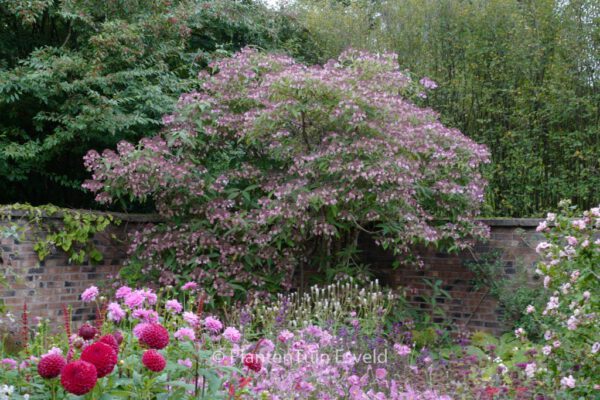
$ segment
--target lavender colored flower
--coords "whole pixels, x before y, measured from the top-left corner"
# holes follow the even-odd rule
[[[81,293],[81,298],[83,302],[91,302],[95,300],[99,293],[98,287],[94,286],[90,286],[90,287],[83,291],[82,295]]]
[[[223,337],[232,343],[238,343],[241,339],[242,335],[241,334],[236,328],[232,327],[228,327],[224,330],[223,335]]]
[[[223,327],[222,323],[217,319],[211,316],[209,316],[204,319],[203,324],[204,322],[204,327],[209,331],[213,333],[217,333],[221,331]]]
[[[112,321],[117,323],[119,322],[126,317],[126,313],[125,312],[118,303],[114,302],[112,302],[108,304],[107,309],[107,318]]]
[[[194,330],[190,328],[187,328],[183,327],[185,328],[180,328],[174,333],[174,337],[180,341],[185,340],[189,340],[193,341],[196,339]]]
[[[166,309],[171,312],[177,314],[181,313],[183,309],[183,307],[180,302],[174,299],[166,301],[165,306]]]

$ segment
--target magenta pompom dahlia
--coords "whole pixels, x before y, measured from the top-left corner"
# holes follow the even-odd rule
[[[166,361],[164,357],[157,351],[153,349],[145,351],[142,357],[142,362],[144,366],[150,370],[155,372],[159,372],[163,370],[166,365]]]

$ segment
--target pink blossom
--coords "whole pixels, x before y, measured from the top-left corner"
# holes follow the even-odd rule
[[[438,86],[436,82],[427,77],[423,77],[419,82],[422,86],[429,90],[432,90],[437,88]]]
[[[223,327],[222,323],[217,319],[211,316],[209,316],[204,319],[204,327],[209,331],[215,333],[217,333],[221,331]]]
[[[6,365],[8,369],[16,369],[18,364],[17,361],[11,358],[5,358],[1,360],[0,359],[0,364],[5,365]]]
[[[563,377],[560,381],[561,385],[564,387],[569,388],[573,388],[576,386],[576,382],[572,375],[567,376],[569,377]]]
[[[585,220],[581,219],[580,219],[573,221],[572,224],[573,227],[579,230],[583,230],[586,228],[586,224]]]
[[[143,303],[145,299],[143,292],[139,290],[136,290],[131,292],[125,296],[124,302],[129,308],[133,309],[141,306]]]
[[[174,299],[172,300],[167,300],[165,304],[165,308],[169,311],[176,314],[181,313],[183,309],[183,307],[180,302]]]
[[[535,307],[532,305],[528,305],[526,308],[526,312],[527,314],[531,314],[535,312]]]
[[[536,247],[536,249],[535,249],[538,254],[540,254],[544,252],[552,246],[550,243],[546,242],[540,242]]]
[[[124,298],[129,294],[133,291],[132,290],[130,287],[126,286],[122,286],[116,291],[115,296],[116,299],[120,299]]]
[[[145,289],[141,291],[141,293],[145,300],[149,305],[153,305],[156,304],[157,299],[157,295],[151,290],[149,289]]]
[[[537,226],[536,231],[537,232],[542,232],[548,229],[548,226],[546,221],[543,221]]]
[[[180,288],[183,290],[193,290],[197,288],[198,286],[199,285],[195,282],[191,281],[186,283]]]
[[[118,303],[114,302],[111,302],[107,307],[107,317],[108,319],[117,323],[121,321],[122,319],[126,317],[126,313],[125,312]]]
[[[383,368],[377,368],[375,371],[375,375],[378,380],[382,380],[386,378],[387,374],[387,370]]]
[[[232,327],[228,327],[224,330],[223,335],[223,337],[232,343],[238,343],[241,339],[241,334],[236,328]]]
[[[42,358],[49,355],[62,355],[63,353],[62,349],[56,347],[52,347],[48,352],[41,356]]]
[[[394,346],[394,350],[395,350],[397,354],[403,357],[408,355],[411,353],[411,349],[409,346],[400,344],[395,344]]]
[[[198,327],[200,322],[199,318],[195,313],[191,312],[184,312],[183,314],[183,318],[190,326],[194,327]]]
[[[174,337],[179,340],[183,340],[187,339],[193,341],[195,340],[195,333],[193,329],[184,327],[179,329],[174,333]]]
[[[84,291],[81,295],[82,302],[83,301],[87,303],[87,302],[91,302],[95,300],[99,293],[99,289],[95,286],[91,286],[85,290]]]
[[[138,308],[139,309],[135,309],[132,313],[132,317],[138,319],[142,320],[144,322],[152,323],[156,323],[159,321],[159,317],[157,312],[155,310]]]
[[[278,340],[282,343],[285,343],[294,338],[294,334],[291,332],[287,330],[284,330],[280,332],[278,336]]]

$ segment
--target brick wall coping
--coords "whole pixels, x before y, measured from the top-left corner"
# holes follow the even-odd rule
[[[162,219],[158,214],[148,213],[133,213],[111,212],[105,212],[94,210],[74,209],[72,210],[84,213],[94,213],[104,215],[110,215],[123,221],[129,222],[150,223],[160,222]],[[491,227],[536,227],[544,219],[536,218],[504,218],[499,217],[495,218],[481,218],[477,220]],[[10,213],[13,216],[18,217],[26,215],[26,212],[18,210],[11,210]],[[62,213],[58,212],[56,214],[49,216],[43,215],[44,218],[53,219],[62,219]]]
[[[537,227],[541,221],[545,219],[535,218],[482,218],[478,220],[484,223],[489,226],[494,227]]]
[[[155,222],[159,222],[162,218],[156,214],[131,213],[113,212],[104,212],[95,210],[75,209],[70,209],[75,212],[86,213],[92,213],[100,215],[110,215],[122,221],[129,222],[150,223]],[[7,213],[15,217],[20,217],[28,215],[27,211],[16,210],[11,210]],[[62,219],[64,213],[58,212],[52,215],[46,215],[42,212],[42,218],[51,219]],[[2,213],[6,213],[4,210]]]

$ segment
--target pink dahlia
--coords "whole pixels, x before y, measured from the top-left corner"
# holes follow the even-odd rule
[[[157,300],[157,296],[152,290],[148,289],[145,289],[141,291],[141,293],[144,298],[148,303],[149,305],[153,305],[156,304]]]
[[[157,351],[153,349],[145,351],[142,357],[142,361],[143,365],[150,370],[155,372],[159,372],[163,370],[166,365],[166,361],[164,357]]]
[[[158,314],[155,310],[139,308],[135,310],[134,310],[131,317],[142,320],[144,322],[152,323],[156,323],[160,320]]]
[[[190,326],[194,327],[198,327],[200,322],[199,318],[195,313],[191,312],[184,312],[183,314],[183,318]]]
[[[211,316],[209,316],[205,318],[204,323],[204,327],[209,331],[215,333],[217,333],[221,331],[223,327],[222,323],[217,319]]]
[[[175,300],[168,300],[165,304],[165,308],[169,311],[173,313],[180,314],[183,309],[183,307],[179,301]]]
[[[227,327],[223,333],[223,337],[232,343],[238,343],[241,339],[241,334],[236,328],[232,327]]]
[[[68,364],[61,370],[61,383],[64,389],[68,392],[77,395],[83,395],[91,391],[94,387],[97,381],[97,371],[94,365],[85,361],[79,360]]]
[[[130,287],[126,286],[122,286],[117,290],[115,294],[115,298],[120,299],[124,298],[132,292],[132,290]]]
[[[191,341],[195,340],[195,333],[193,329],[184,327],[179,329],[174,333],[174,337],[179,340],[181,341],[187,339],[191,340]]]
[[[62,355],[53,353],[43,356],[38,364],[37,369],[38,373],[42,378],[49,379],[59,376],[62,370],[67,363],[65,359]]]
[[[110,320],[118,323],[119,322],[126,317],[126,313],[117,302],[111,302],[107,307],[107,318]]]
[[[140,290],[135,290],[126,295],[124,299],[124,303],[131,309],[133,309],[141,306],[143,303],[145,299],[143,292]]]
[[[95,366],[98,378],[101,378],[111,373],[118,362],[117,355],[111,346],[105,343],[100,342],[96,342],[85,348],[81,354],[80,360],[88,362]]]
[[[84,291],[81,295],[81,297],[82,301],[87,302],[91,302],[95,300],[99,293],[99,289],[95,286],[91,286],[85,290]]]

